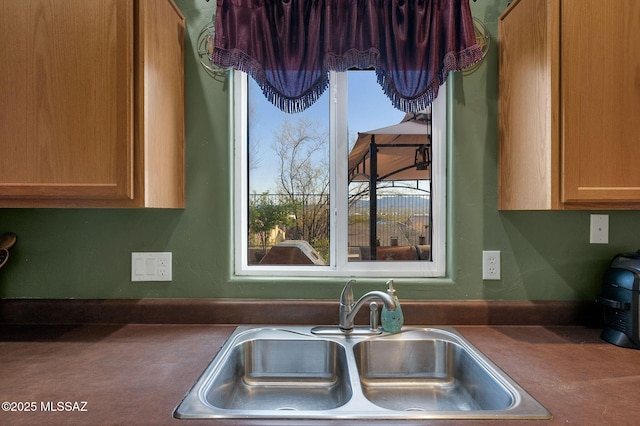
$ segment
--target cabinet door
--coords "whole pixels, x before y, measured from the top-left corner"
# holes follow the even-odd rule
[[[0,62],[3,66],[0,76],[0,92],[3,98],[0,108],[0,198],[24,200],[70,199],[127,200],[133,198],[133,2],[117,0],[0,0]]]
[[[603,2],[599,0],[563,0],[561,15],[561,66],[563,162],[562,201],[567,203],[576,202],[640,202],[640,56],[637,52],[640,41],[640,0],[619,0],[612,2]]]
[[[559,5],[556,0],[523,0],[514,3],[504,12],[499,21],[499,142],[499,210],[530,210],[558,208],[560,177],[558,158],[559,153],[558,110],[559,97],[558,78],[558,23]]]
[[[144,170],[144,175],[137,180],[144,183],[144,188],[135,192],[144,192],[144,205],[148,207],[164,207],[183,208],[185,204],[185,131],[184,108],[184,40],[185,24],[183,16],[172,0],[140,0],[138,4],[137,25],[137,94],[136,129],[137,149],[145,149],[137,154],[137,158],[144,158],[144,164],[136,163],[140,171]]]

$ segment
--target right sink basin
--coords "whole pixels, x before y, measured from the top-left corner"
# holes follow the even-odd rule
[[[409,332],[401,339],[381,339],[364,341],[354,345],[354,352],[363,394],[371,402],[386,409],[398,411],[447,412],[463,411],[494,411],[507,410],[516,403],[516,395],[506,384],[499,381],[497,372],[463,346],[449,339],[437,338],[424,338],[421,332]]]

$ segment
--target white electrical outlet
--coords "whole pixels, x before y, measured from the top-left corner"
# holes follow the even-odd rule
[[[590,244],[608,244],[609,224],[609,216],[605,214],[591,214],[590,216],[591,220],[590,225]]]
[[[482,276],[483,280],[501,280],[501,272],[500,251],[483,251],[482,254],[483,257],[482,262]]]
[[[137,282],[144,281],[172,281],[172,252],[132,252],[131,275],[131,281]]]

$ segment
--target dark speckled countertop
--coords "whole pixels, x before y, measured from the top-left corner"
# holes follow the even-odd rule
[[[18,403],[36,403],[36,411],[0,411],[0,425],[155,425],[280,424],[293,425],[301,422],[206,420],[177,420],[172,417],[173,411],[233,330],[235,326],[154,324],[102,325],[5,325],[0,326],[0,400]],[[488,423],[527,425],[568,424],[591,425],[633,425],[640,419],[640,351],[616,347],[599,339],[600,329],[576,326],[474,326],[462,325],[455,328],[553,413],[553,420],[507,421],[473,421],[474,425]],[[87,411],[42,411],[42,404],[56,406],[58,402],[76,402]],[[470,424],[469,421],[433,421],[418,424]],[[368,424],[372,422],[337,421],[331,424]],[[309,421],[303,424],[315,425],[327,422]],[[374,424],[391,424],[380,420]],[[408,425],[416,422],[400,422]]]

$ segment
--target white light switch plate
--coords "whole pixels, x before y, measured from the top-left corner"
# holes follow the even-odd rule
[[[172,281],[172,252],[132,252],[131,275],[131,281],[135,282],[146,281]]]

